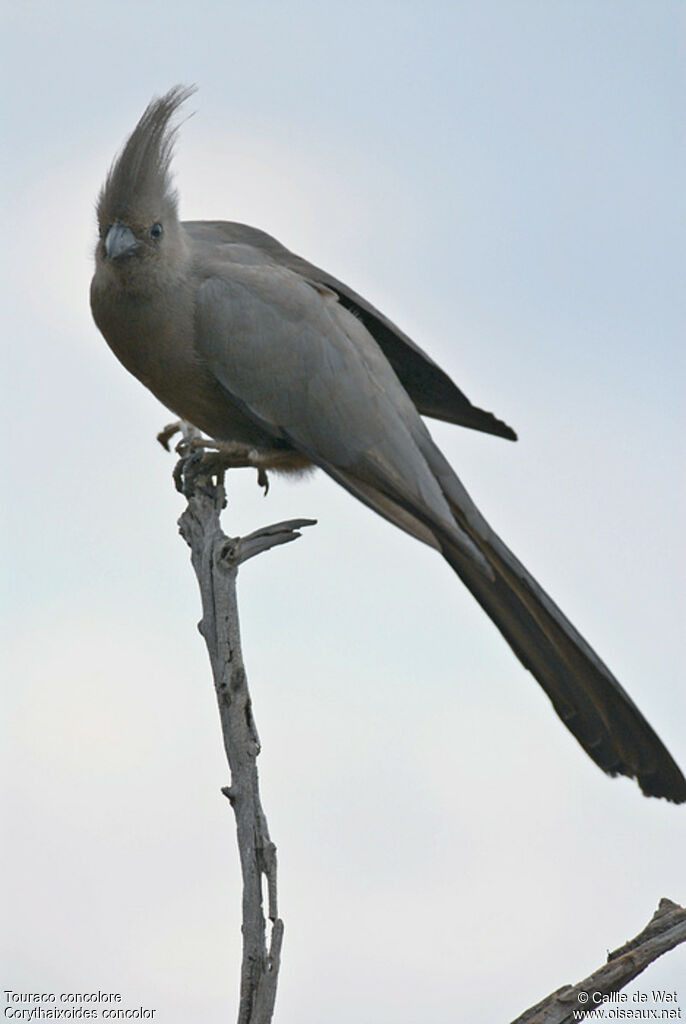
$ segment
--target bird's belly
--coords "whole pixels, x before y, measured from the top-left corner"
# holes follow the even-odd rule
[[[159,393],[158,398],[181,418],[187,420],[203,432],[216,440],[237,443],[255,450],[259,454],[261,463],[265,468],[288,472],[299,472],[311,466],[311,460],[295,449],[286,441],[270,434],[254,422],[235,405],[222,387],[214,379],[207,381],[196,381],[197,387],[183,389],[183,395],[177,393],[167,402]]]

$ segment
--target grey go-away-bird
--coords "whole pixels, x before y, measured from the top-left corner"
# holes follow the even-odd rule
[[[394,524],[439,551],[495,623],[523,665],[536,677],[560,717],[592,759],[608,774],[635,777],[644,793],[679,803],[686,800],[686,780],[664,745],[605,665],[485,521],[431,437],[422,415],[512,439],[516,436],[507,425],[471,403],[436,364],[382,313],[338,280],[290,252],[268,234],[242,224],[219,221],[180,222],[170,172],[175,130],[170,119],[192,91],[178,86],[149,105],[107,175],[97,206],[99,233],[90,299],[95,322],[118,359],[172,411],[215,439],[248,445],[261,468],[292,471],[319,466],[351,493]]]

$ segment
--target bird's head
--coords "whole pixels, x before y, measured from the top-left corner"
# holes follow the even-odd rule
[[[177,129],[171,123],[172,116],[195,89],[177,86],[163,96],[151,101],[122,150],[113,162],[98,198],[97,209],[99,237],[96,249],[96,260],[100,265],[108,264],[119,271],[140,270],[142,265],[152,266],[168,253],[179,232],[177,194],[173,187],[170,168]]]

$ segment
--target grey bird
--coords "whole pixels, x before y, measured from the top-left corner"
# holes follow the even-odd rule
[[[608,774],[636,778],[644,794],[680,803],[686,801],[686,780],[663,744],[615,678],[564,615],[488,525],[429,434],[422,415],[515,440],[514,431],[490,413],[473,406],[442,369],[386,317],[343,283],[297,256],[266,233],[241,224],[218,221],[179,221],[170,168],[176,131],[172,117],[193,90],[178,86],[151,102],[110,169],[96,205],[99,230],[90,302],[95,322],[118,359],[175,414],[216,439],[248,445],[263,468],[297,472],[311,466],[320,467],[356,497],[409,534],[440,551],[547,694],[561,719],[597,765]]]

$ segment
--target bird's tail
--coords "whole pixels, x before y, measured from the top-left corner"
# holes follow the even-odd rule
[[[452,506],[457,521],[470,535],[492,568],[495,579],[489,580],[464,553],[451,546],[442,545],[444,556],[501,632],[521,662],[534,676],[547,694],[561,719],[593,760],[608,774],[635,777],[645,795],[665,798],[676,803],[686,802],[686,781],[679,768],[656,734],[615,678],[577,631],[502,541],[488,529],[475,532],[465,518],[461,502]]]

